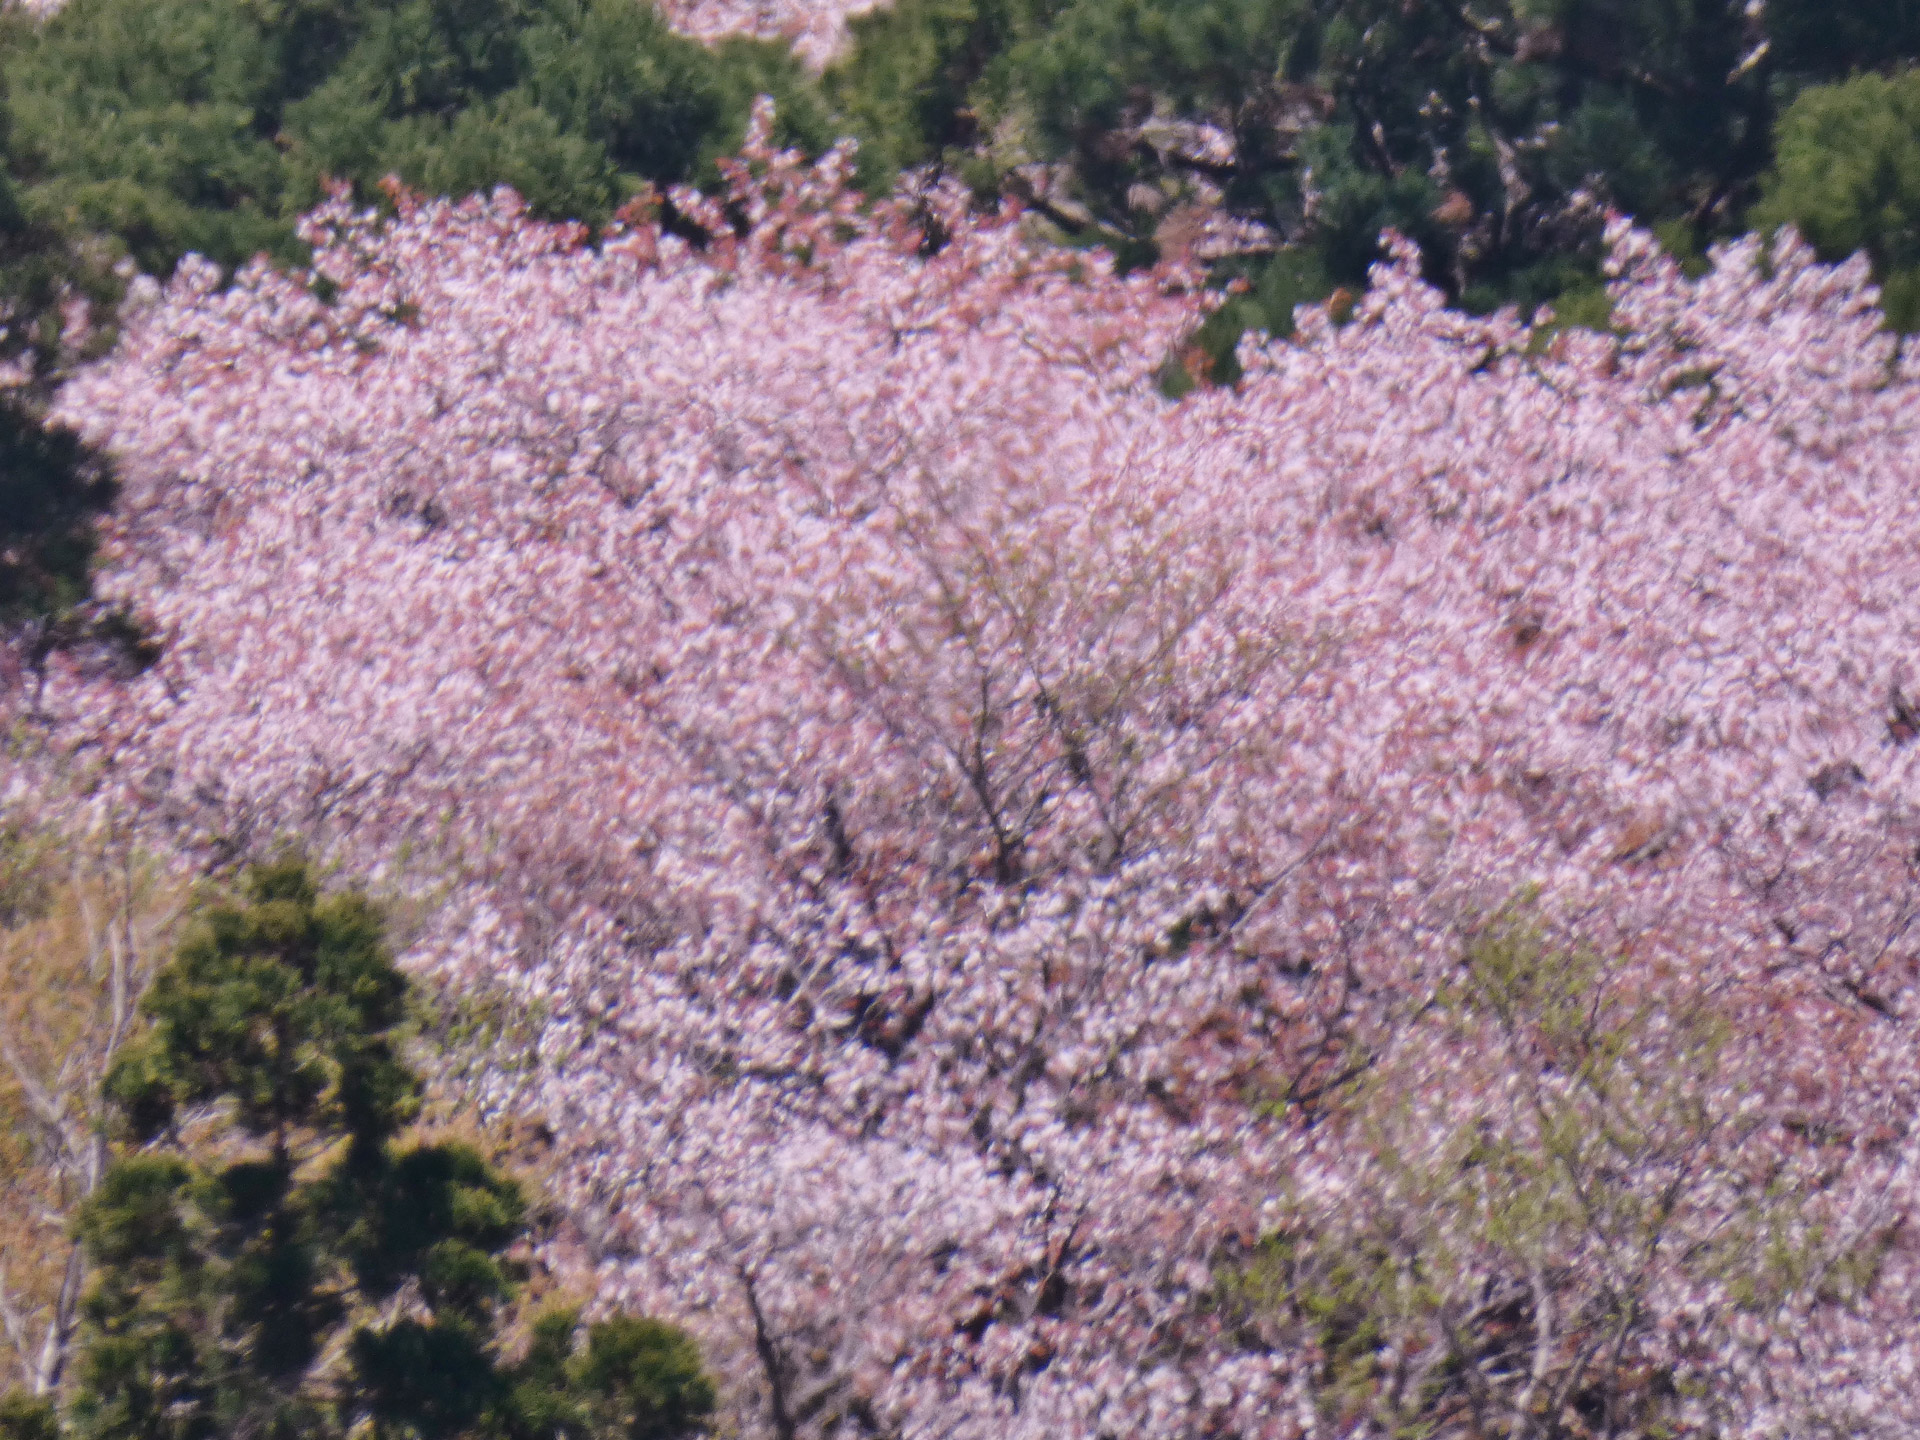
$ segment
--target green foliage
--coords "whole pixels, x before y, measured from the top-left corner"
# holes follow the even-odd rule
[[[180,1110],[230,1097],[234,1123],[251,1138],[271,1137],[276,1154],[286,1154],[293,1134],[343,1132],[360,1148],[378,1146],[415,1117],[419,1084],[394,1052],[391,1032],[403,1017],[407,984],[383,951],[380,918],[368,902],[352,894],[319,901],[302,866],[287,864],[254,872],[249,906],[213,910],[157,978],[144,1007],[155,1023],[149,1038],[123,1052],[106,1087],[137,1139],[147,1140],[176,1123]]]
[[[1054,168],[1045,212],[1058,223],[1133,254],[1194,196],[1261,223],[1294,254],[1277,286],[1294,294],[1300,274],[1312,274],[1317,292],[1364,284],[1381,229],[1392,226],[1420,242],[1432,278],[1470,309],[1558,302],[1563,314],[1597,312],[1599,200],[1666,229],[1686,254],[1741,228],[1770,159],[1775,109],[1805,85],[1920,56],[1920,8],[1908,0],[1838,12],[1794,0],[1756,10],[1715,0],[1500,0],[1469,6],[1430,0],[907,0],[855,24],[855,48],[827,77],[833,94],[865,140],[873,179],[912,165],[942,164],[981,188],[1029,192],[1034,163]],[[1284,332],[1286,315],[1245,299],[1222,312],[1204,346],[1221,360],[1235,321]],[[1226,268],[1264,289],[1258,260],[1247,256]],[[1231,155],[1199,143],[1201,125],[1231,141]]]
[[[46,430],[20,400],[0,397],[0,630],[11,629],[26,621],[56,616],[71,609],[86,596],[94,544],[93,521],[112,501],[115,487],[103,464],[85,450],[69,432]]]
[[[706,1414],[716,1401],[712,1385],[702,1370],[696,1349],[681,1331],[649,1319],[620,1315],[591,1328],[584,1352],[574,1348],[577,1312],[559,1309],[536,1321],[527,1355],[514,1373],[505,1430],[508,1440],[527,1440],[546,1435],[596,1435],[612,1440],[668,1440],[685,1433],[686,1417]]]
[[[508,1440],[668,1440],[698,1432],[715,1399],[690,1339],[666,1324],[621,1316],[584,1328],[573,1311],[541,1317],[525,1358],[505,1359],[498,1332],[522,1277],[512,1251],[525,1232],[526,1207],[518,1187],[463,1144],[408,1142],[422,1087],[397,1050],[409,987],[385,951],[381,916],[359,895],[320,896],[303,864],[291,860],[250,873],[246,904],[210,910],[157,978],[144,1005],[152,1028],[116,1062],[105,1088],[128,1137],[146,1144],[111,1166],[77,1226],[94,1278],[86,1302],[68,1427],[85,1440],[207,1440],[237,1432],[289,1440],[360,1435],[407,1437],[493,1436]],[[53,1440],[46,1413],[9,1401],[9,1440]]]
[[[163,274],[188,250],[232,266],[262,252],[284,260],[298,256],[292,221],[320,198],[329,177],[371,188],[391,173],[425,193],[457,195],[511,183],[538,214],[600,223],[644,185],[712,179],[714,162],[737,148],[755,94],[776,95],[784,141],[823,149],[830,130],[815,84],[783,48],[740,39],[711,51],[671,32],[650,5],[614,0],[75,0],[39,29],[21,32],[4,66],[15,97],[25,214],[74,233],[108,235],[146,271]]]
[[[1890,323],[1904,332],[1920,328],[1920,71],[1910,70],[1891,78],[1870,74],[1803,92],[1781,117],[1777,130],[1776,161],[1754,219],[1764,227],[1792,224],[1830,261],[1864,250],[1872,259]]]
[[[17,148],[0,81],[0,362],[18,368],[29,385],[0,391],[0,632],[16,632],[23,623],[48,622],[66,614],[87,595],[94,518],[110,504],[115,490],[103,464],[68,435],[44,430],[34,409],[35,394],[54,374],[61,344],[61,301],[74,295],[102,299],[106,288],[98,275],[89,277],[63,234],[29,213],[18,180]],[[0,45],[4,45],[17,22],[0,15]]]
[[[1769,37],[1786,54],[1794,57],[1799,68],[1823,76],[1840,77],[1857,70],[1872,70],[1902,58],[1910,60],[1920,55],[1920,0],[1873,0],[1866,4],[1835,5],[1826,0],[1768,0],[1766,14]]]
[[[972,96],[989,68],[1017,41],[1031,33],[1057,5],[1057,0],[900,0],[852,20],[853,45],[826,77],[829,94],[862,140],[862,174],[872,188],[884,189],[901,170],[943,160],[950,165],[963,165],[968,151],[982,139]]]
[[[57,1412],[51,1401],[15,1390],[0,1396],[0,1440],[59,1440],[59,1428]]]
[[[0,72],[0,359],[17,361],[37,342],[56,338],[42,332],[42,327],[58,325],[55,305],[72,264],[63,239],[54,229],[29,217],[20,195],[13,129],[8,111],[4,74]],[[7,45],[18,22],[0,14],[0,46]]]

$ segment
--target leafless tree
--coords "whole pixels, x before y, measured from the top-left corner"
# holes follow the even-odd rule
[[[18,824],[0,833],[0,1115],[8,1141],[0,1160],[0,1316],[17,1381],[36,1396],[57,1391],[77,1325],[85,1278],[83,1256],[71,1236],[71,1218],[99,1183],[110,1156],[100,1100],[101,1084],[118,1051],[138,1026],[138,1004],[168,945],[185,899],[185,887],[163,862],[115,824],[95,824],[81,831]]]

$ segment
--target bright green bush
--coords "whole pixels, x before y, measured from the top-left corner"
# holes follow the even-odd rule
[[[982,138],[972,100],[988,69],[1017,40],[1032,33],[1053,6],[1045,0],[898,0],[852,20],[854,42],[846,57],[827,74],[828,90],[848,125],[862,138],[861,171],[870,188],[885,188],[902,169],[943,161],[961,166]]]
[[[1867,73],[1837,85],[1814,87],[1802,93],[1782,116],[1777,129],[1776,162],[1754,219],[1762,226],[1794,225],[1829,261],[1864,250],[1871,258],[1890,323],[1904,332],[1920,328],[1920,69],[1890,78]]]

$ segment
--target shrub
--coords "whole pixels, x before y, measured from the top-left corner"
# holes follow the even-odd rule
[[[1908,70],[1891,78],[1871,73],[1803,92],[1779,119],[1776,140],[1776,163],[1753,219],[1762,226],[1794,225],[1826,259],[1838,260],[1860,251],[1871,258],[1890,325],[1907,332],[1920,327],[1920,70]]]

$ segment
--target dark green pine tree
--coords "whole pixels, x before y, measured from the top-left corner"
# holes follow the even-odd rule
[[[26,626],[37,631],[42,645],[71,627],[54,624],[87,595],[94,544],[94,522],[111,502],[115,488],[104,464],[65,431],[48,431],[26,403],[15,397],[0,397],[0,635],[17,634]]]
[[[984,193],[1033,191],[1034,161],[1049,167],[1043,211],[1078,241],[1108,245],[1126,264],[1150,258],[1167,216],[1199,191],[1268,228],[1281,253],[1239,258],[1221,270],[1251,283],[1208,327],[1218,360],[1244,324],[1286,332],[1296,300],[1364,284],[1384,226],[1418,240],[1431,278],[1468,309],[1553,301],[1562,315],[1603,316],[1596,200],[1631,214],[1692,262],[1706,244],[1744,231],[1773,157],[1775,119],[1802,89],[1920,61],[1920,0],[1837,7],[1809,0],[1285,0],[898,0],[853,22],[854,46],[825,79],[844,116],[863,132],[868,184],[883,184],[893,168],[934,164],[962,175]],[[1877,89],[1793,121],[1780,143],[1806,153],[1814,180],[1784,179],[1788,189],[1847,188],[1866,198],[1901,184],[1882,173],[1899,158],[1897,108]],[[1828,137],[1870,122],[1838,109],[1877,111],[1864,160]],[[1829,156],[1852,174],[1840,184],[1818,174]],[[1808,202],[1831,213],[1854,203],[1853,194]],[[1230,145],[1197,143],[1201,126]]]
[[[145,1005],[153,1029],[116,1064],[106,1088],[133,1149],[113,1166],[83,1213],[79,1231],[94,1274],[63,1427],[47,1409],[16,1399],[0,1407],[0,1435],[16,1440],[206,1440],[329,1440],[350,1435],[428,1440],[667,1440],[700,1432],[715,1400],[691,1339],[669,1325],[626,1316],[583,1327],[571,1310],[541,1316],[524,1357],[502,1355],[501,1325],[519,1276],[510,1250],[525,1232],[526,1208],[517,1186],[463,1144],[409,1142],[422,1087],[398,1048],[409,988],[384,948],[380,914],[360,895],[320,896],[303,864],[290,861],[251,872],[245,905],[212,909],[159,977]]]
[[[0,363],[16,370],[27,383],[0,388],[0,636],[16,637],[27,627],[46,641],[50,624],[66,616],[87,595],[95,519],[112,502],[114,487],[104,465],[64,432],[50,432],[41,425],[36,407],[57,351],[61,299],[92,289],[66,240],[54,227],[30,217],[21,197],[6,88],[0,83]],[[9,17],[0,16],[0,44],[5,42]]]
[[[716,181],[716,162],[739,148],[756,94],[776,96],[780,141],[821,151],[833,137],[816,82],[783,46],[741,38],[710,48],[674,33],[646,0],[71,0],[42,24],[13,23],[0,37],[0,67],[13,91],[22,206],[163,277],[190,250],[231,268],[263,253],[283,262],[303,259],[294,221],[323,197],[328,179],[350,182],[371,202],[389,174],[426,194],[458,196],[511,184],[537,215],[601,224],[645,185]]]

